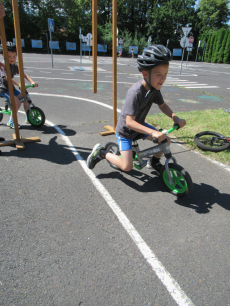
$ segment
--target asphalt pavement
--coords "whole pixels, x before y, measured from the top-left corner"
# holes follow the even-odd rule
[[[193,191],[188,197],[179,199],[168,193],[153,170],[145,168],[141,171],[133,170],[127,173],[114,170],[106,161],[102,161],[91,171],[87,169],[85,162],[94,145],[99,142],[104,145],[110,141],[116,141],[114,135],[103,137],[99,135],[106,125],[113,125],[112,102],[112,58],[98,57],[98,90],[95,95],[92,91],[92,58],[83,57],[82,64],[78,56],[54,55],[54,68],[51,68],[51,55],[23,54],[25,72],[39,83],[39,87],[29,90],[34,104],[42,109],[46,115],[46,123],[42,128],[36,129],[24,123],[25,115],[21,112],[17,115],[22,128],[19,132],[23,138],[38,136],[41,142],[27,143],[25,150],[19,151],[13,146],[1,147],[3,153],[0,157],[1,185],[0,226],[1,230],[0,305],[65,305],[145,305],[164,306],[168,305],[225,306],[230,305],[229,260],[230,242],[228,232],[230,201],[230,172],[228,166],[216,163],[174,142],[170,147],[178,163],[188,171],[193,181]],[[229,85],[230,65],[201,63],[185,62],[180,75],[180,61],[172,61],[167,80],[162,90],[165,100],[175,112],[229,107]],[[118,114],[124,102],[127,89],[140,78],[135,59],[120,58],[118,62]],[[5,115],[0,125],[0,136],[10,140],[14,131],[6,126],[7,120]],[[140,142],[140,148],[147,148],[150,143]],[[154,105],[149,113],[159,112],[158,108]],[[2,98],[0,105],[5,106]]]

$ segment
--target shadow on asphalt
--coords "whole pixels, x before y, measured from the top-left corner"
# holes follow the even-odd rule
[[[43,133],[44,134],[59,134],[59,133],[54,127],[50,126],[43,125],[41,128],[37,128],[30,125],[23,125],[22,127],[21,125],[21,130],[37,130]],[[57,125],[58,127],[62,129],[66,136],[72,136],[76,135],[76,131],[69,129],[64,125]]]
[[[61,145],[56,142],[57,136],[53,136],[55,137],[51,138],[48,145],[45,145],[40,142],[28,143],[25,144],[26,148],[26,150],[17,150],[15,149],[9,152],[4,152],[1,154],[5,157],[9,157],[13,156],[21,158],[34,159],[40,159],[48,161],[54,163],[62,165],[66,165],[71,163],[75,161],[77,161],[71,150],[69,150],[69,147],[65,145]]]
[[[193,189],[190,195],[186,197],[180,198],[174,197],[172,194],[172,198],[177,204],[194,210],[196,213],[203,214],[209,213],[212,208],[213,204],[218,204],[225,209],[230,211],[230,195],[225,193],[220,193],[219,190],[212,186],[205,183],[197,184],[193,182]],[[96,177],[99,179],[118,179],[131,188],[139,192],[167,192],[158,176],[150,176],[143,173],[135,170],[131,170],[130,172],[125,173],[125,177],[121,171],[112,172],[105,174],[101,174]],[[126,178],[128,174],[130,177],[137,178],[144,183],[141,185],[138,184],[131,179]]]

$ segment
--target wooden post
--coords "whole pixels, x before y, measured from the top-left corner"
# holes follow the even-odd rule
[[[93,61],[93,93],[97,93],[97,0],[93,0],[92,3],[92,39],[93,39],[92,43]]]
[[[19,141],[20,141],[20,136],[18,127],[18,123],[16,109],[15,107],[14,92],[11,77],[10,65],[9,63],[7,46],[6,45],[6,40],[4,23],[3,19],[4,18],[0,19],[1,38],[2,43],[3,51],[3,52],[5,60],[5,64],[7,75],[8,87],[10,95],[11,104],[12,116],[14,121],[16,140]],[[1,4],[1,0],[0,1],[0,6]]]
[[[14,21],[14,26],[16,42],[17,50],[17,57],[19,69],[20,85],[20,89],[23,96],[24,97],[26,97],[26,93],[24,76],[23,61],[22,54],[21,39],[20,26],[19,22],[18,5],[18,1],[16,0],[12,0],[13,17]]]
[[[113,6],[112,21],[113,25],[112,29],[113,39],[112,43],[113,69],[113,127],[109,126],[110,125],[105,126],[103,127],[109,131],[103,132],[98,133],[103,136],[114,134],[116,133],[115,130],[117,123],[117,0],[113,0]]]
[[[0,147],[5,146],[12,145],[16,145],[16,148],[19,150],[25,149],[24,143],[31,142],[37,142],[41,140],[37,137],[25,138],[21,138],[19,133],[17,115],[15,105],[13,85],[12,84],[10,66],[8,58],[8,53],[6,44],[6,40],[4,23],[3,19],[0,19],[0,26],[3,51],[5,58],[5,65],[7,74],[7,78],[11,104],[12,112],[15,128],[15,134],[13,134],[13,141],[4,141],[0,142]],[[21,39],[19,20],[18,9],[18,5],[17,0],[12,0],[13,11],[14,19],[14,23],[17,46],[17,51],[18,59],[20,62],[19,70],[20,82],[22,93],[24,97],[26,95],[24,78],[24,74],[22,58]],[[0,5],[2,1],[0,0]],[[23,92],[24,89],[24,94]]]

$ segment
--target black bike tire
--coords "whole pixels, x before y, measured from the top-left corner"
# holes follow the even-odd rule
[[[182,188],[180,189],[169,185],[167,173],[165,167],[166,166],[163,166],[160,172],[160,178],[163,184],[168,191],[175,196],[179,197],[183,197],[188,195],[189,194],[190,194],[193,189],[193,183],[191,178],[188,172],[181,166],[177,164],[173,163],[170,163],[168,164],[170,172],[174,170],[182,176],[182,178],[186,181],[186,185]],[[178,186],[178,184],[175,185]]]
[[[33,106],[32,108],[31,106],[31,111],[33,111],[34,110],[39,112],[41,116],[41,121],[40,119],[39,123],[34,123],[33,119],[32,121],[30,116],[30,112],[28,109],[27,114],[27,118],[30,124],[35,127],[40,127],[44,125],[45,121],[45,115],[43,111],[39,108],[35,106]]]
[[[203,131],[205,132],[201,132],[195,135],[194,140],[197,146],[203,150],[206,151],[218,152],[223,151],[229,148],[230,147],[230,143],[226,142],[223,146],[219,147],[214,147],[206,145],[202,143],[201,137],[206,135],[208,136],[221,137],[225,137],[225,136],[219,133],[210,131]]]
[[[0,113],[0,123],[3,119],[3,115],[4,114]],[[1,107],[0,110],[1,111],[2,111]]]
[[[112,142],[108,142],[105,146],[105,150],[109,152],[118,156],[120,156],[120,153],[119,148],[117,144],[118,143]],[[122,170],[116,166],[107,160],[107,161],[111,167],[117,170]],[[111,148],[113,147],[117,148],[115,150]]]

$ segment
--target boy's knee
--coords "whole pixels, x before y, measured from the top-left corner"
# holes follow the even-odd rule
[[[127,165],[123,166],[121,170],[125,171],[126,172],[131,171],[133,168],[133,164],[131,165]]]

